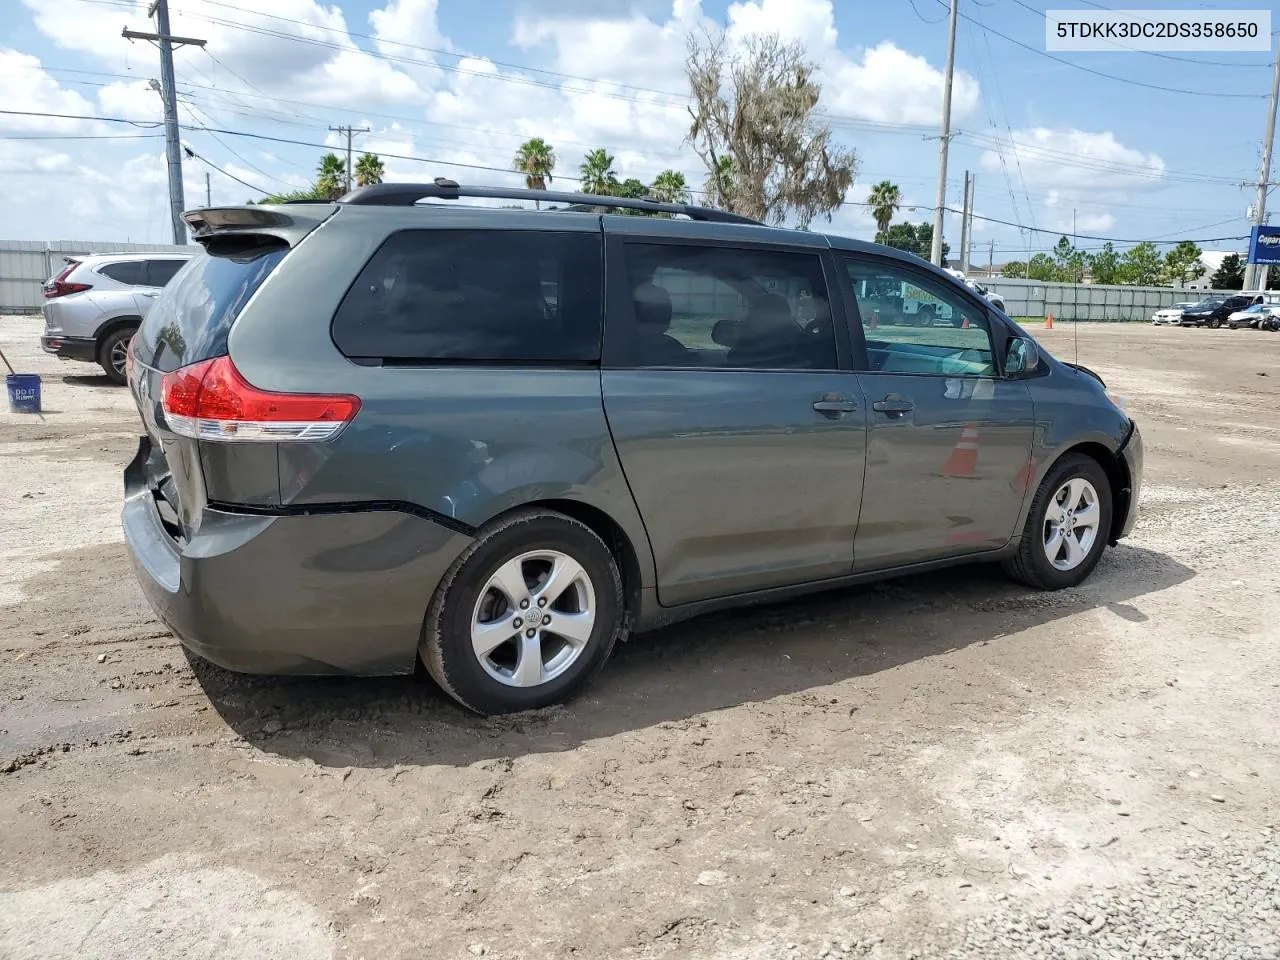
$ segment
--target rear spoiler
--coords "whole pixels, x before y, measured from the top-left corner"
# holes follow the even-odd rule
[[[183,217],[195,241],[207,247],[212,243],[243,241],[249,245],[275,241],[292,247],[339,209],[335,204],[312,203],[291,208],[287,212],[275,206],[218,207],[197,209],[185,212]]]

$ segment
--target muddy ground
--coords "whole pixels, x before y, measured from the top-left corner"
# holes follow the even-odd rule
[[[1017,916],[1096,916],[1075,906],[1166,881],[1237,890],[1212,864],[1273,852],[1280,759],[1277,572],[1280,568],[1280,335],[1081,324],[1078,355],[1125,395],[1147,441],[1141,525],[1079,590],[1033,594],[986,568],[957,569],[684,624],[625,644],[586,696],[566,707],[498,721],[467,715],[422,680],[290,681],[241,678],[189,660],[140,598],[117,529],[121,469],[137,443],[130,399],[87,367],[40,355],[36,318],[0,318],[0,345],[18,367],[46,375],[43,417],[0,414],[0,850],[0,957],[572,958],[1027,955],[998,939],[970,955],[973,929],[1036,925]],[[1239,922],[1260,953],[1187,950],[1182,956],[1266,956],[1280,923],[1280,901]],[[1110,955],[1152,956],[1170,926],[1155,917]],[[1069,360],[1074,330],[1062,323],[1040,339]]]

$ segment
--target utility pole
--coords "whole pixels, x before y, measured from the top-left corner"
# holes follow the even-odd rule
[[[969,260],[973,255],[973,194],[978,191],[978,174],[973,173],[969,175],[969,243],[965,243],[964,254],[964,269],[969,270]]]
[[[968,259],[966,251],[969,238],[969,204],[970,174],[966,169],[964,177],[961,232],[959,253],[960,271],[967,274],[967,263]]]
[[[156,33],[133,31],[126,28],[121,32],[124,38],[157,41],[160,51],[161,83],[171,219],[174,245],[182,245],[187,243],[187,231],[182,216],[184,205],[181,153],[172,47],[186,45],[205,46],[206,40],[172,36],[170,30],[168,0],[153,0],[147,15],[156,17],[157,29]]]
[[[942,241],[946,196],[946,181],[949,141],[951,137],[950,124],[955,45],[958,15],[958,0],[950,0],[949,34],[944,81],[944,89],[942,109],[942,131],[940,141],[939,168],[931,253],[931,261],[938,266],[942,266]]]
[[[330,131],[345,134],[346,140],[346,190],[351,191],[353,183],[352,138],[354,134],[371,132],[369,128],[354,128],[348,125],[329,126]]]
[[[967,274],[969,269],[972,252],[973,240],[974,195],[976,188],[976,174],[966,174],[966,186],[961,254],[962,263],[961,270]]]
[[[1272,152],[1277,114],[1277,104],[1280,97],[1280,46],[1278,44],[1273,79],[1260,176],[1257,185],[1254,214],[1254,225],[1263,225],[1267,222],[1265,210],[1268,191],[1272,158]],[[1244,290],[1265,289],[1265,281],[1269,268],[1265,265],[1250,263],[1246,265],[1246,274],[1243,286]],[[1257,281],[1260,272],[1263,282]]]
[[[992,279],[993,273],[994,247],[994,240],[989,242],[989,251],[987,275],[988,279]]]
[[[206,207],[212,207],[211,196],[210,174],[206,171],[205,175],[206,197]]]

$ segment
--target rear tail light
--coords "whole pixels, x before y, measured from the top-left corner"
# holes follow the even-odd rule
[[[350,395],[297,394],[263,391],[248,383],[241,375],[228,356],[221,356],[174,370],[163,377],[161,402],[169,428],[179,435],[207,441],[321,441],[335,438],[357,414],[361,405],[360,398]]]
[[[65,278],[80,264],[74,261],[69,263],[55,278],[45,284],[43,290],[46,300],[74,293],[86,291],[92,288],[91,284],[67,282]]]

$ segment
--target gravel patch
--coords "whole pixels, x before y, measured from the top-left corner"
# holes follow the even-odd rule
[[[1087,960],[1098,958],[1194,958],[1198,960],[1274,960],[1280,956],[1280,843],[1272,836],[1257,849],[1247,850],[1224,843],[1194,845],[1179,852],[1170,867],[1143,870],[1143,879],[1135,885],[1101,893],[1047,910],[1030,912],[1005,907],[967,924],[960,944],[942,955],[953,960],[1006,957]]]

